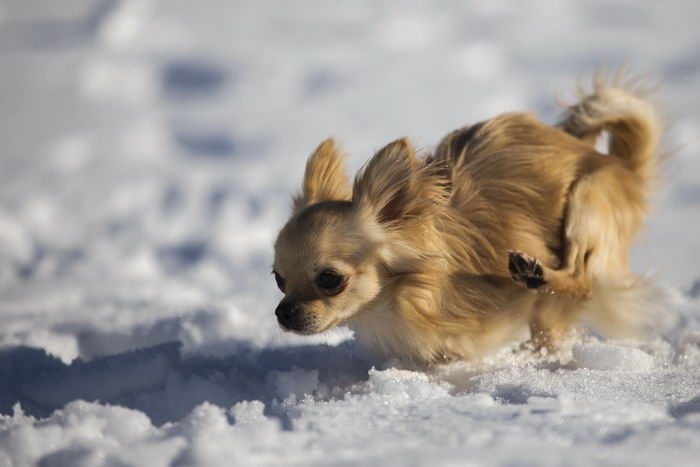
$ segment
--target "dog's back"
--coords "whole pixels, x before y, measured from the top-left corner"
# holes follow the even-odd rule
[[[584,310],[612,333],[634,333],[646,323],[641,309],[648,306],[649,290],[627,269],[629,244],[643,223],[653,182],[656,177],[660,159],[657,151],[662,125],[652,106],[638,95],[618,87],[606,87],[598,80],[591,94],[582,97],[580,102],[569,108],[563,121],[556,128],[546,125],[527,114],[505,114],[488,121],[452,132],[444,138],[426,164],[438,168],[450,182],[451,204],[471,233],[483,237],[476,241],[485,259],[472,273],[511,275],[523,286],[540,290],[530,324],[532,333],[541,334],[543,343],[548,344],[566,331]],[[609,133],[608,155],[597,152],[594,145],[602,130]]]
[[[506,252],[526,250],[551,267],[559,268],[562,245],[562,221],[565,214],[567,194],[583,168],[582,164],[602,156],[597,154],[591,146],[556,128],[543,124],[527,113],[508,113],[484,122],[452,132],[441,141],[429,163],[451,168],[448,175],[452,189],[451,204],[465,219],[485,236],[494,249],[483,252],[490,258],[485,268],[494,273],[508,274]]]

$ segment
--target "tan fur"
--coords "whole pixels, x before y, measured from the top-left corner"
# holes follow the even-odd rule
[[[662,127],[651,105],[633,91],[623,89],[618,82],[609,88],[598,78],[592,92],[570,107],[558,127],[547,126],[528,114],[510,113],[448,134],[429,157],[419,158],[406,139],[398,140],[381,149],[358,174],[351,189],[343,170],[342,157],[330,139],[322,144],[308,161],[301,195],[295,198],[293,215],[275,240],[275,270],[285,282],[285,302],[298,314],[292,330],[305,334],[319,332],[344,322],[352,327],[360,341],[389,355],[397,354],[421,363],[474,358],[509,341],[522,326],[528,325],[535,345],[554,347],[584,315],[596,319],[611,333],[633,333],[645,324],[642,312],[650,296],[644,283],[629,272],[627,257],[630,242],[643,223],[659,159],[656,153]],[[330,270],[342,276],[346,285],[341,292],[331,294],[318,287],[318,274]],[[609,155],[599,154],[593,146],[602,130],[610,134]]]
[[[333,140],[329,138],[321,143],[309,159],[307,163],[301,193],[293,198],[293,212],[298,212],[304,207],[325,200],[349,200],[351,195],[343,161],[342,155],[337,149]]]

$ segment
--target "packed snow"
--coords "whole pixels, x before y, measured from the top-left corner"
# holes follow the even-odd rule
[[[339,465],[458,466],[553,465],[698,465],[700,454],[700,248],[700,4],[691,0],[661,2],[492,0],[487,2],[371,1],[62,0],[0,0],[0,434],[0,466]],[[333,134],[347,151],[354,171],[381,145],[404,135],[426,150],[449,130],[510,110],[530,110],[552,123],[559,113],[555,97],[568,98],[574,80],[588,76],[599,66],[615,67],[626,62],[633,71],[648,72],[659,86],[656,96],[670,123],[664,146],[671,155],[648,227],[632,253],[633,270],[648,274],[665,294],[657,331],[645,341],[618,341],[582,331],[555,354],[535,354],[520,342],[478,362],[460,362],[419,369],[399,360],[377,361],[367,356],[344,327],[312,338],[280,332],[272,313],[280,295],[270,274],[272,240],[288,214],[291,193],[299,187],[305,159],[320,141]]]

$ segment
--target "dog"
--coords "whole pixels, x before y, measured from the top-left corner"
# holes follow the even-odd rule
[[[356,340],[381,354],[429,364],[459,359],[474,360],[504,345],[527,326],[535,349],[554,350],[582,319],[592,321],[612,335],[636,334],[646,323],[644,312],[650,301],[650,285],[628,270],[628,248],[636,233],[642,228],[661,161],[658,148],[663,127],[659,113],[641,91],[618,77],[611,81],[597,76],[590,91],[581,93],[556,126],[544,124],[528,113],[509,113],[448,133],[432,153],[421,159],[406,138],[397,140],[380,149],[358,173],[352,184],[345,173],[343,156],[331,138],[321,143],[307,162],[301,193],[294,197],[291,217],[275,239],[273,275],[284,296],[274,312],[282,329],[305,335],[318,333],[344,323],[355,331]],[[608,136],[607,153],[595,150],[602,132]]]

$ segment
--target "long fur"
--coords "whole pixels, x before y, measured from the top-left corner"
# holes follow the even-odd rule
[[[647,283],[628,271],[628,246],[642,226],[659,165],[658,146],[663,126],[653,106],[637,91],[624,88],[619,79],[608,85],[598,77],[592,89],[566,110],[563,120],[556,127],[545,125],[529,114],[510,113],[449,133],[433,152],[421,160],[405,138],[382,148],[358,174],[351,189],[342,170],[342,157],[327,140],[308,161],[302,194],[295,199],[294,212],[275,243],[275,270],[286,282],[284,303],[292,303],[300,318],[292,330],[308,335],[346,321],[365,344],[388,354],[398,354],[421,363],[476,358],[510,340],[523,325],[528,325],[535,345],[553,348],[583,316],[614,335],[635,334],[647,325],[644,312],[652,295]],[[330,294],[318,289],[315,277],[329,267],[346,281],[342,292]],[[608,155],[598,153],[593,145],[602,131],[609,134]]]

